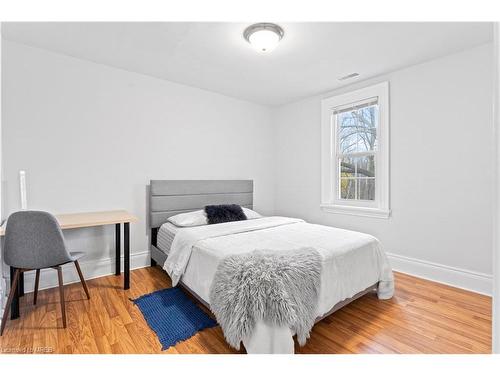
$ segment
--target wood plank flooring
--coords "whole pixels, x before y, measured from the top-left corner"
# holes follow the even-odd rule
[[[491,298],[396,272],[396,292],[393,300],[379,301],[375,294],[366,295],[316,324],[306,345],[300,348],[296,343],[296,353],[491,353]],[[0,353],[198,353],[238,353],[226,344],[220,327],[207,329],[163,352],[155,334],[150,330],[138,309],[129,299],[170,286],[170,278],[158,267],[135,270],[131,272],[131,289],[127,291],[122,290],[122,277],[110,276],[88,281],[91,299],[86,301],[84,291],[79,283],[66,286],[68,328],[63,330],[57,288],[39,292],[37,307],[32,306],[33,293],[21,298],[21,318],[13,321],[9,320],[4,334],[0,339]]]

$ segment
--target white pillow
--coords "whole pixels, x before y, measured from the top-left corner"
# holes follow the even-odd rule
[[[196,226],[207,225],[208,223],[205,211],[203,210],[194,211],[178,214],[168,218],[169,219],[166,220],[179,227],[191,227]],[[256,212],[248,208],[242,207],[242,209],[245,215],[249,220],[253,219],[262,218],[262,216]]]
[[[242,206],[243,211],[245,214],[245,215],[249,220],[252,219],[262,218],[262,215],[261,215],[254,211],[250,209],[243,207]]]
[[[168,218],[168,221],[179,227],[190,227],[203,225],[207,225],[207,219],[204,209],[195,211],[178,214],[174,216]]]

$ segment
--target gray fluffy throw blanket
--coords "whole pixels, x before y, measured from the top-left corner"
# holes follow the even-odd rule
[[[211,309],[222,328],[227,341],[232,347],[239,349],[241,340],[251,335],[257,321],[261,319],[271,324],[281,326],[286,325],[296,332],[299,344],[304,345],[315,322],[320,285],[321,263],[320,253],[311,248],[304,248],[288,251],[256,250],[250,253],[227,257],[218,266],[210,291],[210,303]]]

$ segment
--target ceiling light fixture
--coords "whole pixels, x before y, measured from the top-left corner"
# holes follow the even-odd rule
[[[283,29],[279,26],[275,24],[271,23],[258,23],[250,26],[246,28],[243,34],[244,38],[251,44],[253,48],[260,52],[269,52],[273,50],[277,45],[284,35]]]

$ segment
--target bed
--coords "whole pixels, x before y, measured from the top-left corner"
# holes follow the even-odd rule
[[[394,289],[393,275],[386,256],[377,239],[367,234],[307,223],[300,219],[272,217],[206,226],[197,230],[197,236],[187,251],[171,253],[173,241],[181,228],[166,222],[168,218],[177,214],[202,209],[207,205],[218,204],[234,204],[253,209],[253,180],[150,180],[149,224],[151,229],[151,264],[163,266],[172,278],[173,282],[177,282],[204,305],[210,308],[209,289],[219,262],[229,255],[246,253],[261,247],[271,248],[277,251],[303,246],[315,247],[323,258],[320,294],[317,312],[318,321],[367,293],[376,291],[380,300],[392,297]],[[294,353],[293,332],[287,327],[278,327],[260,320],[251,335],[242,341],[247,353]]]

